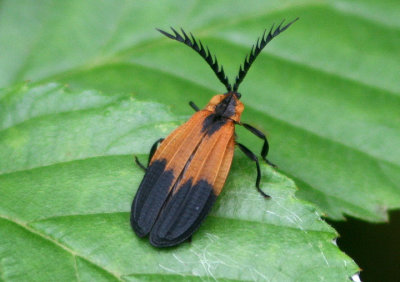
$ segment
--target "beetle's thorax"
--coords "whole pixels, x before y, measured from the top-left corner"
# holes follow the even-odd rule
[[[205,109],[212,112],[217,116],[231,119],[237,122],[240,122],[240,117],[244,109],[244,105],[239,101],[238,94],[231,92],[228,93],[215,95],[208,104]]]

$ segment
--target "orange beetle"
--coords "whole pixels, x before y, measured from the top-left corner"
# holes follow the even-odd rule
[[[263,34],[246,58],[232,87],[225,75],[223,68],[219,67],[216,57],[214,60],[208,48],[204,48],[201,42],[197,43],[193,35],[189,37],[182,29],[182,35],[172,28],[173,34],[158,30],[166,36],[183,43],[191,48],[201,55],[214,71],[218,78],[226,87],[227,93],[214,96],[202,111],[193,102],[189,103],[196,112],[188,121],[176,129],[165,139],[160,139],[152,146],[149,157],[148,168],[144,167],[136,157],[136,161],[146,172],[133,201],[131,211],[131,225],[136,234],[141,237],[149,235],[150,243],[156,247],[166,247],[176,245],[190,238],[205,218],[222,189],[230,169],[236,144],[256,165],[257,171],[256,188],[265,197],[269,197],[259,187],[261,175],[257,156],[243,145],[235,141],[235,125],[241,125],[260,138],[264,140],[261,156],[268,164],[273,165],[266,158],[269,148],[268,142],[265,135],[254,127],[239,121],[245,106],[239,100],[241,95],[237,92],[239,85],[247,73],[251,65],[261,51],[271,40],[289,27],[295,20],[282,27],[283,21],[276,29],[272,27],[268,33]]]

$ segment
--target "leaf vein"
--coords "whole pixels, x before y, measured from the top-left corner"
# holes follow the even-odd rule
[[[120,281],[122,281],[121,276],[121,275],[114,272],[103,267],[102,267],[83,255],[81,255],[72,249],[62,244],[56,240],[45,234],[44,234],[29,226],[25,223],[11,218],[7,216],[1,215],[0,214],[0,218],[1,218],[14,224],[24,229],[34,235],[41,238],[46,241],[47,241],[60,248],[74,257],[77,256],[81,258],[103,270],[113,276]]]

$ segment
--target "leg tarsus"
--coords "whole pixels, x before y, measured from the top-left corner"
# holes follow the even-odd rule
[[[137,157],[138,156],[135,156],[135,160],[136,164],[146,172],[151,160],[155,153],[160,142],[161,143],[164,139],[165,138],[160,138],[153,144],[150,150],[148,161],[147,167],[146,167],[141,163]]]
[[[257,190],[263,197],[268,199],[272,197],[271,196],[262,191],[258,186],[257,189]]]
[[[273,168],[277,168],[277,165],[271,162],[267,159],[264,159],[268,165],[272,166]]]
[[[147,170],[147,168],[141,163],[137,157],[136,155],[135,157],[135,161],[138,166],[146,172]]]
[[[246,147],[240,143],[236,143],[236,144],[242,151],[246,156],[256,163],[257,172],[256,185],[258,192],[266,198],[270,198],[270,196],[263,192],[259,187],[261,178],[261,172],[259,162],[257,156]]]
[[[189,102],[190,107],[192,107],[196,112],[200,110],[198,106],[192,101]]]

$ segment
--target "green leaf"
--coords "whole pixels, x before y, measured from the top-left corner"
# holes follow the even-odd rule
[[[400,124],[399,111],[400,105],[399,62],[400,44],[400,9],[397,0],[318,1],[314,0],[288,1],[246,1],[233,3],[224,1],[167,1],[161,2],[125,1],[120,2],[74,1],[2,1],[0,9],[0,84],[5,86],[25,80],[68,83],[74,90],[96,89],[108,95],[107,104],[132,95],[141,100],[163,103],[179,116],[193,113],[186,103],[191,99],[201,107],[215,94],[224,90],[212,72],[199,56],[188,48],[159,34],[154,28],[183,27],[207,44],[233,78],[239,65],[262,30],[285,18],[289,20],[299,16],[300,20],[276,39],[262,52],[240,88],[246,108],[242,119],[269,133],[270,147],[270,159],[279,166],[280,171],[294,179],[299,187],[298,196],[316,204],[321,212],[331,219],[341,219],[348,215],[371,221],[387,221],[387,210],[400,208]],[[28,161],[17,156],[5,169],[11,171],[22,162],[28,168],[64,157],[59,154],[52,156],[52,151],[60,149],[68,160],[79,158],[82,150],[89,152],[91,156],[114,153],[112,148],[101,147],[95,137],[75,150],[64,148],[63,132],[59,132],[60,142],[51,145],[51,153],[37,154],[26,147],[24,153],[30,156]],[[239,129],[239,136],[254,151],[259,151],[260,141]],[[117,146],[145,148],[143,142],[137,140],[130,146],[120,139]],[[149,109],[142,118],[153,113]],[[123,124],[120,131],[129,130]],[[75,138],[85,138],[77,132]],[[24,135],[15,140],[23,141]]]
[[[131,229],[129,223],[130,204],[144,173],[134,164],[133,155],[145,158],[153,140],[166,135],[186,117],[173,115],[165,107],[153,102],[142,102],[134,98],[116,95],[108,96],[95,91],[75,92],[54,83],[34,87],[22,84],[0,91],[0,229],[0,274],[3,281],[56,281],[175,280],[210,280],[214,279],[237,280],[312,281],[316,280],[345,281],[359,269],[354,262],[339,250],[334,243],[337,233],[321,219],[316,207],[294,197],[296,187],[291,180],[266,165],[262,165],[262,189],[273,197],[268,201],[255,190],[255,164],[237,153],[229,178],[209,217],[194,236],[193,241],[171,249],[155,249],[144,239],[138,238]]]
[[[387,220],[387,210],[400,208],[400,116],[399,54],[400,50],[400,7],[396,0],[326,0],[241,1],[185,1],[147,2],[139,1],[101,2],[93,0],[51,1],[1,0],[0,8],[0,87],[8,87],[0,93],[0,280],[113,280],[210,279],[214,278],[260,280],[264,275],[271,280],[343,280],[358,270],[355,264],[330,242],[338,234],[318,218],[321,213],[332,219],[341,219],[348,215],[372,221]],[[284,18],[291,20],[298,16],[300,20],[276,39],[262,52],[240,88],[246,108],[242,119],[269,133],[270,159],[279,165],[280,174],[263,166],[263,188],[274,198],[264,202],[254,190],[254,167],[238,154],[224,191],[207,221],[195,236],[193,242],[172,250],[153,250],[145,240],[138,240],[128,228],[129,205],[142,174],[132,163],[132,154],[139,154],[144,159],[153,140],[166,135],[192,113],[186,102],[194,100],[200,107],[223,88],[201,58],[186,47],[163,37],[153,28],[184,27],[208,45],[232,78],[261,31]],[[260,150],[260,140],[239,128],[238,137],[256,153]],[[318,210],[294,197],[294,193],[318,206]],[[18,84],[24,80],[33,80],[34,85]],[[294,184],[285,175],[293,179],[301,190],[295,191]]]

